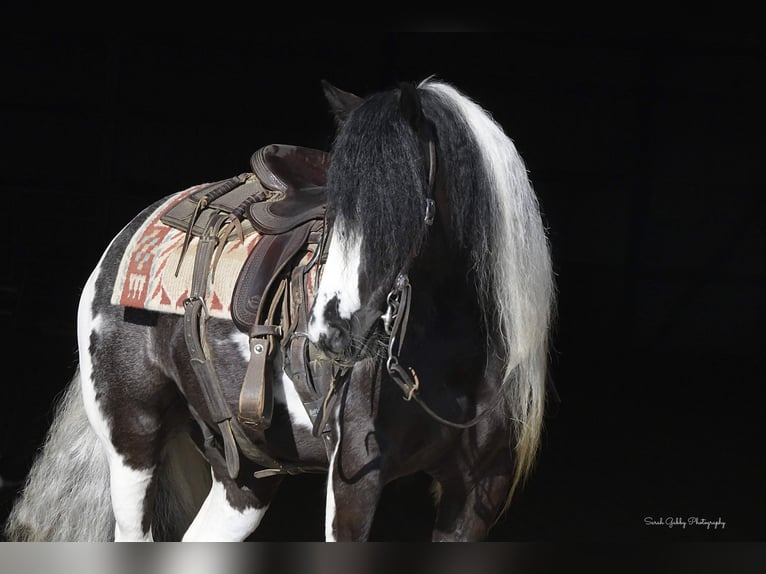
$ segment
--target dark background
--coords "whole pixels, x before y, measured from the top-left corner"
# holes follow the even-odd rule
[[[559,297],[551,370],[562,400],[548,411],[539,464],[490,539],[499,541],[724,540],[760,541],[766,538],[766,473],[763,418],[766,219],[763,209],[765,46],[760,35],[740,28],[705,30],[550,29],[519,25],[510,33],[453,34],[374,32],[364,35],[234,33],[143,36],[131,33],[7,33],[0,51],[0,178],[4,247],[0,278],[3,370],[0,409],[0,474],[5,481],[22,480],[50,422],[52,403],[76,367],[75,314],[80,290],[111,238],[146,205],[173,191],[247,171],[250,154],[262,145],[279,142],[329,149],[334,128],[319,85],[322,77],[361,96],[433,74],[455,85],[493,114],[524,156],[550,231]],[[254,537],[260,540],[322,540],[325,490],[321,476],[289,478]],[[416,476],[387,487],[372,534],[376,540],[427,540],[433,513],[424,477]],[[643,517],[722,518],[725,529],[648,527]],[[0,520],[5,518],[14,490],[0,489]]]

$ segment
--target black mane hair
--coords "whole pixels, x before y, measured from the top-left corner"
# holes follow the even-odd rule
[[[416,133],[400,111],[400,88],[372,95],[342,123],[333,146],[331,165],[328,174],[328,202],[334,211],[333,216],[343,219],[347,233],[363,235],[362,256],[363,265],[371,277],[389,281],[421,247],[428,190],[428,159]],[[480,179],[485,176],[480,152],[465,121],[456,110],[437,94],[418,88],[424,114],[433,127],[440,184],[445,186],[446,204],[437,200],[436,211],[449,210],[450,241],[457,247],[470,250],[470,258],[477,263],[488,257],[491,234],[489,227],[491,198],[485,197],[490,187]]]
[[[544,407],[549,328],[555,304],[555,289],[549,247],[540,208],[524,163],[513,142],[485,109],[450,85],[429,79],[418,84],[416,91],[397,88],[368,97],[365,101],[345,93],[329,100],[344,103],[328,175],[328,206],[332,216],[342,220],[344,232],[361,238],[360,291],[368,292],[370,308],[380,304],[398,274],[420,249],[427,234],[432,237],[442,231],[440,239],[427,243],[415,268],[427,278],[431,293],[444,292],[443,286],[471,301],[470,315],[482,317],[485,329],[474,330],[479,339],[486,335],[490,356],[499,357],[503,364],[499,377],[505,387],[509,417],[514,423],[517,463],[514,485],[529,471],[539,441]],[[428,186],[428,163],[417,127],[423,123],[412,118],[421,111],[435,141],[437,170],[433,197],[436,203],[436,221],[431,229],[424,224]],[[433,275],[427,263],[447,260]]]

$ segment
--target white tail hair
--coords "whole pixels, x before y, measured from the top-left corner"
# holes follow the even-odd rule
[[[22,492],[12,509],[5,527],[5,536],[8,541],[50,541],[69,542],[76,541],[99,542],[113,540],[115,520],[111,505],[108,464],[99,439],[91,427],[83,405],[79,369],[56,406],[53,420],[44,444],[38,453],[27,476]],[[159,470],[155,509],[152,530],[161,539],[179,539],[195,515],[209,487],[210,469],[193,448],[187,435],[181,434],[166,446],[166,455]]]
[[[14,505],[6,525],[6,537],[12,541],[108,541],[113,537],[114,525],[109,489],[109,468],[99,440],[91,428],[83,407],[78,371],[56,407],[52,424],[42,448],[35,459],[26,480],[21,498]]]
[[[422,88],[433,91],[452,106],[466,121],[481,152],[486,174],[492,188],[494,201],[491,212],[496,215],[491,223],[492,253],[478,264],[479,281],[492,297],[498,311],[498,326],[504,348],[504,383],[507,390],[508,405],[515,430],[516,470],[511,493],[531,469],[537,450],[541,433],[545,398],[545,386],[549,331],[555,300],[553,274],[550,252],[537,198],[528,177],[525,165],[514,144],[488,112],[449,84],[429,79],[420,84]]]

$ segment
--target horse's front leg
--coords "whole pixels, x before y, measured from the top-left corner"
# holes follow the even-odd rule
[[[199,511],[183,537],[183,542],[238,542],[243,541],[256,530],[265,514],[276,491],[283,479],[281,475],[257,479],[250,479],[246,485],[244,478],[252,476],[252,470],[248,461],[242,461],[240,476],[236,481],[228,476],[225,462],[219,452],[208,448],[206,452],[211,463],[212,483],[208,495]]]
[[[330,461],[328,476],[326,504],[325,539],[329,542],[364,541],[368,539],[378,501],[382,490],[381,472],[378,466],[379,457],[369,457],[364,446],[360,449],[351,436],[342,437],[336,427],[336,438]]]
[[[507,502],[513,474],[513,469],[510,454],[507,450],[503,450],[485,459],[478,457],[476,453],[456,456],[454,464],[437,474],[438,487],[436,491],[438,500],[437,515],[432,535],[432,541],[452,542],[461,541],[473,542],[485,540]]]
[[[322,440],[329,440],[328,453],[329,462],[326,500],[325,541],[366,541],[369,537],[377,505],[388,477],[384,476],[383,451],[377,437],[376,423],[380,394],[381,372],[377,361],[363,361],[356,364],[349,377],[340,389],[328,423],[332,431],[329,438],[324,434]]]

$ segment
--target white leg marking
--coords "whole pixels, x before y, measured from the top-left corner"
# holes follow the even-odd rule
[[[232,507],[227,500],[225,487],[222,482],[217,481],[213,475],[211,490],[195,518],[183,538],[183,542],[233,542],[242,541],[258,527],[269,505],[262,508],[247,508],[243,510],[238,510]]]
[[[325,264],[310,320],[308,332],[310,341],[316,344],[321,334],[327,331],[324,315],[325,308],[329,301],[337,296],[339,303],[339,313],[342,318],[349,319],[353,313],[361,308],[359,288],[359,277],[361,262],[361,237],[349,234],[345,229],[341,220],[337,220],[334,225],[333,235],[329,246],[327,263]]]
[[[115,542],[127,541],[152,542],[151,528],[144,534],[142,527],[144,513],[144,500],[155,469],[141,470],[135,470],[124,464],[120,456],[113,452],[110,456],[110,478],[112,498],[112,504],[116,519],[115,532]]]
[[[239,351],[241,356],[246,363],[250,361],[251,356],[251,352],[249,346],[249,339],[248,335],[243,333],[238,330],[231,335],[230,339],[232,343]]]
[[[336,542],[335,530],[333,525],[336,514],[336,510],[335,495],[333,485],[333,477],[335,465],[338,454],[340,443],[340,425],[338,421],[336,424],[336,433],[337,441],[331,457],[328,473],[327,491],[326,500],[325,535],[326,542]]]

